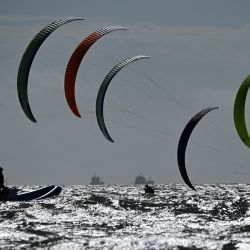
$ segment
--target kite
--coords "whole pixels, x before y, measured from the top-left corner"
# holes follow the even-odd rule
[[[241,85],[237,93],[234,104],[234,119],[235,127],[239,136],[244,144],[248,147],[250,147],[250,138],[247,129],[245,117],[245,106],[247,93],[250,85],[250,75],[248,75]]]
[[[186,171],[185,156],[186,148],[188,143],[189,137],[190,139],[191,134],[195,127],[202,118],[209,112],[215,109],[218,109],[218,107],[210,107],[212,108],[207,108],[201,111],[194,116],[187,124],[183,131],[179,140],[177,152],[177,158],[180,172],[182,177],[184,181],[192,190],[196,191],[196,190],[190,181]]]
[[[68,104],[71,110],[76,116],[81,117],[77,107],[75,95],[75,85],[77,73],[82,60],[85,55],[91,46],[98,40],[105,35],[114,31],[121,30],[125,30],[127,29],[119,26],[111,26],[109,27],[102,28],[97,31],[92,33],[79,44],[74,51],[69,59],[65,73],[65,79],[64,84],[65,96]]]
[[[28,81],[30,69],[35,56],[38,50],[47,37],[54,31],[61,26],[67,23],[78,20],[83,20],[83,18],[79,17],[66,17],[59,20],[57,20],[48,25],[41,30],[40,31],[31,41],[25,51],[23,55],[19,66],[17,80],[17,89],[19,101],[23,110],[26,115],[32,122],[36,122],[36,120],[32,113],[29,103],[28,96]]]
[[[149,58],[148,56],[143,55],[139,55],[137,56],[131,57],[124,60],[118,64],[114,67],[112,69],[106,76],[101,85],[99,89],[96,101],[96,114],[97,120],[99,127],[106,139],[110,141],[110,142],[114,142],[114,141],[111,137],[108,132],[104,121],[103,108],[105,95],[108,87],[111,81],[118,72],[123,68],[129,64],[138,60]]]

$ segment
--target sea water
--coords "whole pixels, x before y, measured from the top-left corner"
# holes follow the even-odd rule
[[[114,185],[94,186],[88,185],[64,186],[61,194],[57,197],[44,200],[27,202],[0,202],[0,249],[128,249],[223,249],[250,249],[250,184],[238,184],[226,185],[222,184],[206,185],[196,185],[197,192],[192,191],[184,185],[155,185],[155,195],[144,195],[143,186],[139,185]],[[21,191],[30,191],[41,187],[35,186],[17,186]]]

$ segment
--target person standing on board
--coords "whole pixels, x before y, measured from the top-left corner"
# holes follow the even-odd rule
[[[4,180],[3,171],[2,173],[3,169],[4,168],[0,167],[0,188],[1,190],[6,188],[4,184]]]
[[[154,194],[154,188],[150,186],[147,184],[146,184],[144,188],[145,194]]]
[[[0,200],[4,200],[6,197],[8,192],[8,188],[4,185],[4,183],[3,169],[1,166],[0,169]]]

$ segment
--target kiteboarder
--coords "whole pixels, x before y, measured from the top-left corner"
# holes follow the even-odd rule
[[[6,188],[4,185],[4,179],[3,172],[2,174],[3,169],[4,168],[0,167],[0,189]]]
[[[4,185],[4,179],[3,172],[2,174],[3,169],[4,168],[0,167],[0,200],[4,200],[8,192],[8,188]]]
[[[154,194],[154,188],[150,186],[147,184],[146,184],[144,188],[145,194]]]

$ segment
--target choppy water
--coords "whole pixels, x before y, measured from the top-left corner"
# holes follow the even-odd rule
[[[198,193],[191,191],[184,185],[157,185],[156,196],[143,196],[143,186],[64,186],[62,192],[59,197],[41,201],[25,202],[0,202],[0,249],[37,249],[41,248],[58,249],[182,249],[250,249],[250,185],[244,184],[236,184],[234,185],[203,185],[197,186]],[[38,188],[33,186],[21,186],[20,189],[26,191]]]

